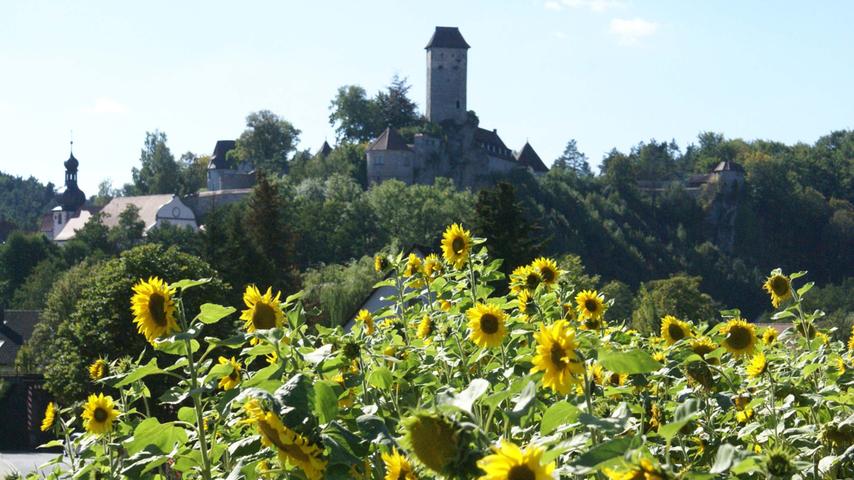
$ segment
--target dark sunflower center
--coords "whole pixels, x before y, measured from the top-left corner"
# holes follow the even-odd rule
[[[526,465],[518,465],[511,468],[508,473],[507,478],[509,480],[536,480],[536,474]]]
[[[550,353],[550,359],[552,363],[560,369],[566,368],[567,364],[564,358],[566,355],[566,353],[562,347],[556,343],[554,343],[551,348]]]
[[[158,326],[165,327],[167,324],[167,320],[165,306],[165,300],[164,296],[158,293],[153,293],[149,299],[149,311],[153,320]]]
[[[483,314],[480,320],[480,326],[482,331],[487,334],[493,334],[497,332],[499,328],[499,324],[498,319],[495,315],[488,313]]]
[[[540,273],[542,277],[545,282],[550,282],[554,280],[556,275],[555,274],[555,273],[551,268],[547,267],[548,268],[543,268]]]
[[[685,331],[678,325],[672,322],[668,327],[668,332],[671,338],[676,341],[683,339],[685,336]]]
[[[591,318],[587,318],[584,323],[586,328],[590,330],[596,330],[600,328],[601,326],[600,322],[598,320]]]
[[[727,340],[731,347],[735,349],[744,349],[750,346],[751,340],[751,335],[748,329],[740,326],[736,326],[730,330]]]
[[[701,344],[694,347],[693,352],[701,356],[704,356],[714,350],[710,346],[703,344]]]
[[[275,313],[272,307],[264,303],[256,303],[252,319],[253,324],[256,329],[270,329],[275,327]]]
[[[407,480],[408,475],[410,474],[410,470],[404,465],[405,466],[401,466],[401,468],[397,478],[399,480]]]
[[[238,379],[238,373],[236,369],[234,369],[228,376],[229,379],[233,380],[233,381]]]
[[[104,423],[107,419],[108,418],[108,414],[106,410],[100,407],[99,407],[94,410],[93,414],[93,418],[96,422],[100,423]]]
[[[771,288],[775,295],[779,297],[785,296],[789,291],[789,283],[785,278],[781,276],[776,276],[771,281]]]
[[[533,290],[538,286],[540,282],[540,278],[538,274],[534,273],[530,273],[526,278],[526,283],[527,287]]]
[[[620,375],[616,373],[612,373],[610,376],[610,383],[613,385],[619,385],[620,381]]]
[[[459,237],[455,237],[452,242],[452,248],[453,252],[457,254],[461,254],[463,251],[465,247],[465,242],[463,238]]]
[[[598,310],[598,302],[594,299],[588,299],[584,301],[584,306],[587,311],[591,313],[596,313]]]
[[[259,420],[257,424],[263,436],[280,450],[287,450],[288,446],[282,443],[277,430],[270,424],[263,420]]]

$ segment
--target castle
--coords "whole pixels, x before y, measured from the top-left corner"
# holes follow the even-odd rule
[[[396,179],[408,184],[431,184],[436,177],[452,178],[459,187],[477,187],[492,184],[495,177],[520,169],[539,175],[549,170],[528,142],[517,152],[507,147],[496,131],[479,128],[477,116],[467,110],[467,55],[470,47],[457,27],[436,27],[434,34],[425,48],[427,64],[426,119],[442,127],[443,137],[439,138],[424,133],[414,134],[413,143],[407,143],[397,130],[388,128],[366,148],[368,183],[378,183],[390,179]]]

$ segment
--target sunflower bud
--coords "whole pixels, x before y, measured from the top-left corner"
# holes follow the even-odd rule
[[[350,360],[354,360],[360,358],[360,347],[358,343],[352,341],[348,341],[350,342],[345,343],[342,350],[345,357]]]
[[[449,419],[437,414],[420,413],[406,419],[403,423],[405,430],[405,441],[409,448],[423,465],[437,473],[444,473],[450,470],[459,450],[459,441],[458,434],[453,424]]]
[[[713,374],[705,362],[697,361],[692,361],[686,368],[686,372],[689,378],[706,389],[711,389],[714,383]]]
[[[765,460],[766,472],[773,477],[788,478],[798,471],[793,463],[791,456],[784,450],[776,448],[768,452]]]

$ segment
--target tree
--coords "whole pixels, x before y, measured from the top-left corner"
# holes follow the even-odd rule
[[[197,192],[206,186],[207,182],[207,171],[211,157],[207,155],[198,156],[192,152],[188,151],[181,155],[179,162],[179,167],[178,190],[179,195],[189,195]]]
[[[128,204],[124,211],[119,214],[118,225],[109,229],[108,236],[108,240],[114,250],[120,252],[131,248],[142,240],[145,229],[145,222],[140,219],[139,214],[139,209],[136,205]]]
[[[140,157],[141,166],[138,170],[135,166],[132,171],[133,185],[133,194],[142,195],[172,193],[178,193],[179,167],[166,143],[167,139],[166,134],[155,130],[154,132],[146,132],[146,139]]]
[[[111,179],[107,178],[98,183],[98,192],[89,199],[90,203],[97,207],[102,207],[109,203],[114,198],[122,193],[120,189],[114,189]]]
[[[517,267],[531,262],[542,250],[544,242],[542,238],[537,238],[541,228],[534,222],[530,221],[531,215],[525,212],[521,203],[517,201],[514,187],[507,182],[500,182],[495,187],[481,190],[478,195],[475,207],[474,230],[477,235],[486,238],[488,248],[492,256],[503,259],[502,270],[507,276]]]
[[[44,306],[45,298],[56,279],[67,267],[67,266],[59,256],[50,256],[37,264],[31,271],[24,281],[15,291],[10,304],[11,309],[32,310],[41,310]]]
[[[238,163],[247,162],[251,163],[254,167],[276,175],[287,173],[289,154],[295,150],[301,132],[289,122],[268,110],[262,110],[248,115],[246,119],[247,128],[237,140],[235,147],[227,156]]]
[[[38,264],[52,256],[58,253],[57,247],[53,244],[42,234],[30,234],[16,231],[9,236],[4,244],[0,244],[0,308],[6,307],[13,293],[20,287]]]
[[[667,315],[673,315],[682,320],[697,322],[715,322],[715,302],[709,295],[700,291],[701,277],[680,274],[672,276],[668,279],[656,280],[643,283],[639,288],[634,311],[632,315],[632,327],[645,334],[655,334],[659,332],[661,318]]]
[[[352,318],[366,297],[372,290],[375,283],[381,279],[381,275],[375,271],[372,257],[363,256],[360,260],[354,260],[345,264],[337,264],[325,265],[315,269],[309,269],[303,276],[303,282],[305,295],[303,299],[308,307],[319,306],[319,315],[314,321],[330,327],[342,325]]]
[[[184,307],[188,315],[194,316],[202,302],[223,303],[227,286],[219,280],[215,271],[201,259],[182,253],[175,249],[166,249],[158,245],[142,245],[123,253],[120,258],[112,259],[94,268],[81,267],[69,274],[72,281],[60,281],[53,289],[71,297],[67,299],[57,298],[53,291],[49,294],[45,314],[47,321],[38,325],[30,343],[38,353],[34,355],[45,376],[45,386],[56,396],[71,400],[79,398],[96,387],[88,380],[87,366],[99,357],[116,358],[129,355],[136,357],[145,350],[143,364],[154,355],[170,360],[175,358],[162,354],[153,354],[145,338],[134,331],[133,316],[128,306],[133,293],[132,288],[140,279],[158,276],[170,283],[182,279],[214,278],[210,283],[188,290],[184,296]],[[218,326],[206,330],[205,335],[216,334]],[[226,321],[221,328],[231,328]]]
[[[265,260],[262,264],[254,266],[256,275],[267,284],[281,290],[293,290],[298,286],[294,237],[286,218],[290,212],[285,197],[265,174],[261,173],[248,200],[246,220],[246,230],[249,238]]]
[[[588,157],[583,153],[578,150],[576,140],[572,138],[567,144],[561,156],[556,159],[552,166],[561,169],[566,169],[573,172],[577,175],[582,176],[591,176],[592,174],[588,161]]]
[[[331,112],[329,118],[330,125],[335,127],[336,135],[339,142],[346,141],[359,143],[369,141],[377,135],[380,123],[378,106],[373,100],[368,98],[365,89],[359,86],[352,85],[339,87],[336,97],[332,100],[329,108]]]
[[[420,120],[415,102],[408,98],[408,92],[411,87],[407,82],[406,78],[401,78],[395,75],[390,84],[385,91],[380,91],[374,100],[376,104],[381,124],[379,126],[381,131],[384,127],[400,128],[417,124]]]

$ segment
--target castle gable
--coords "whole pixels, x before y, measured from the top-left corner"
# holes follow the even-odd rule
[[[458,27],[436,27],[435,31],[425,49],[436,48],[446,48],[469,49],[470,47],[464,39],[459,30]]]
[[[369,151],[409,151],[411,150],[405,141],[395,129],[388,128],[366,149]]]

